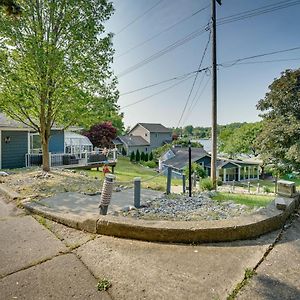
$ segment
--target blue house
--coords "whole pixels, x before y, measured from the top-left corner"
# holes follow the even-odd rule
[[[25,156],[30,150],[30,128],[19,122],[9,119],[2,113],[0,113],[0,169],[7,169],[25,167]]]
[[[259,163],[239,160],[225,159],[217,158],[217,177],[219,181],[225,182],[236,181],[255,180],[259,179],[259,172],[260,170]],[[171,167],[174,172],[179,177],[180,177],[188,163],[188,148],[183,148],[180,147],[176,148],[172,148],[165,152],[160,158],[159,163],[159,167],[160,171],[166,173],[166,168]],[[192,163],[196,163],[202,166],[206,172],[208,176],[210,176],[211,164],[211,155],[202,148],[192,148],[191,155],[191,159]]]
[[[40,165],[42,160],[41,153],[41,144],[39,135],[29,127],[20,122],[8,118],[2,113],[0,113],[0,169],[8,169],[25,167],[28,165]],[[64,131],[62,128],[52,128],[49,143],[49,151],[54,159],[56,159],[57,165],[63,164],[63,159],[62,155],[65,154],[73,157],[78,161],[81,157],[81,153],[86,151],[91,152],[92,150],[92,144],[87,137],[81,135],[76,133]],[[29,162],[29,156],[31,156],[30,163]]]

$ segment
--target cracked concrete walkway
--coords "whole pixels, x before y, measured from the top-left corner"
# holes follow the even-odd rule
[[[107,293],[97,291],[97,281],[80,259],[54,235],[30,216],[25,216],[21,210],[17,209],[11,204],[5,203],[3,198],[0,197],[0,209],[1,213],[0,224],[0,299],[88,299],[111,299]]]
[[[24,216],[23,211],[14,208],[12,204],[6,204],[0,197],[0,299],[122,299],[167,299],[187,299],[191,300],[226,299],[242,280],[246,269],[254,269],[261,260],[257,273],[238,294],[237,299],[299,299],[300,284],[299,280],[300,258],[300,218],[297,214],[293,224],[283,232],[277,231],[254,240],[212,244],[190,245],[153,243],[122,239],[82,232],[48,220],[40,219],[43,226],[30,216]],[[106,278],[113,284],[107,293],[96,291],[97,278]],[[279,236],[280,238],[269,253],[267,252]]]

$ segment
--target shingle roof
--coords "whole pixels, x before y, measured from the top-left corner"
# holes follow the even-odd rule
[[[179,169],[179,170],[184,168],[188,163],[188,148],[174,148],[176,149],[172,149],[172,151],[174,150],[175,157],[169,159],[163,162],[164,165],[171,166],[174,168]],[[191,158],[192,162],[194,162],[204,157],[205,156],[209,156],[209,154],[202,148],[192,148],[191,154]]]
[[[30,129],[29,128],[29,127],[22,123],[9,118],[3,113],[0,113],[0,127],[18,128]]]
[[[119,136],[118,139],[123,143],[129,146],[147,146],[150,144],[147,141],[140,136],[131,136],[128,135],[124,136]]]
[[[164,133],[171,133],[172,131],[171,129],[167,128],[161,124],[157,123],[138,123],[137,126],[138,124],[140,125],[147,129],[147,130],[151,132]]]

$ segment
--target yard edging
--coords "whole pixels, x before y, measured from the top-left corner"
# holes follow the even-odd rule
[[[123,238],[127,238],[155,242],[199,243],[204,242],[222,242],[255,238],[259,236],[278,229],[282,227],[287,219],[299,204],[299,194],[294,198],[284,198],[287,205],[286,210],[282,211],[275,208],[275,200],[264,210],[249,216],[236,217],[231,219],[211,221],[160,221],[136,220],[131,218],[112,216],[108,215],[104,216],[100,216],[91,215],[81,216],[71,213],[59,212],[46,206],[41,205],[37,202],[29,202],[25,200],[21,201],[21,204],[28,212],[36,214],[73,228],[89,232],[118,237]],[[8,191],[0,188],[0,192]]]

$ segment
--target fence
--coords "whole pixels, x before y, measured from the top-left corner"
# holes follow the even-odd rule
[[[76,154],[64,153],[49,153],[49,164],[51,167],[64,166],[68,165],[69,166],[84,165],[88,165],[107,162],[113,162],[117,161],[117,155],[115,150],[107,152],[107,155],[102,154],[101,151],[84,152]],[[30,153],[25,155],[26,167],[37,166],[42,166],[42,153]]]

